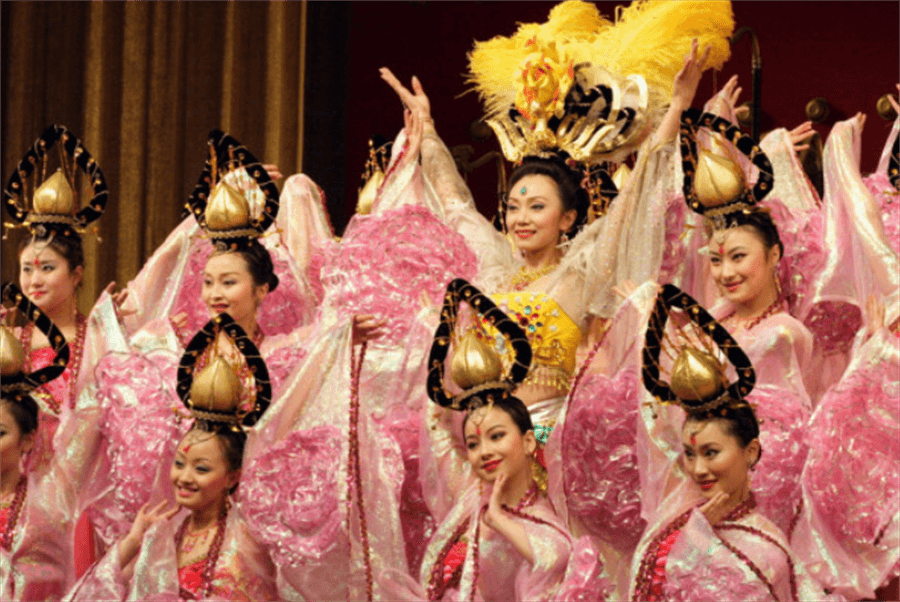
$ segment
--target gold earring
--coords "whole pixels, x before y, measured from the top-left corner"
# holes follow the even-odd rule
[[[777,298],[781,300],[782,294],[782,289],[778,273],[777,263],[776,268],[773,275]]]

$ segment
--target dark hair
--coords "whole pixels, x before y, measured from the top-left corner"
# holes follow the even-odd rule
[[[276,289],[279,283],[279,279],[274,270],[274,266],[270,255],[267,249],[259,243],[255,241],[251,244],[233,251],[228,252],[240,255],[244,260],[256,286],[268,285],[270,294]]]
[[[30,244],[34,243],[46,245],[66,259],[70,271],[74,271],[78,267],[85,267],[85,260],[83,246],[81,237],[77,233],[71,232],[67,234],[51,228],[48,233],[40,236],[36,235],[24,238],[20,242],[18,248],[19,256]]]
[[[524,403],[516,397],[511,396],[493,400],[492,407],[502,410],[508,414],[521,433],[523,434],[534,429],[532,420],[529,412]],[[465,428],[471,412],[466,412],[462,425],[463,435],[465,437]],[[484,405],[490,405],[486,400]]]
[[[725,433],[736,438],[742,448],[746,448],[753,440],[759,438],[760,430],[758,421],[752,408],[745,402],[736,403],[732,402],[709,411],[689,414],[685,421],[702,423],[716,421],[720,423]],[[761,445],[757,462],[762,453]]]
[[[777,245],[781,256],[784,257],[784,246],[782,242],[776,225],[769,212],[756,208],[747,212],[743,211],[738,211],[724,216],[724,224],[726,228],[745,226],[752,228],[768,250]]]
[[[3,398],[2,403],[8,410],[12,416],[22,436],[28,435],[36,431],[38,425],[39,413],[39,407],[32,397],[25,395],[14,400]]]
[[[576,218],[571,229],[566,233],[570,238],[577,234],[586,222],[590,201],[588,193],[581,185],[583,176],[568,166],[563,157],[559,157],[548,159],[528,157],[513,171],[508,181],[507,190],[513,190],[514,185],[525,176],[532,175],[543,175],[549,177],[555,182],[561,199],[563,211],[576,210]]]

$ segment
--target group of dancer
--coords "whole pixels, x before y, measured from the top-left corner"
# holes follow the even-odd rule
[[[729,2],[635,2],[609,21],[588,2],[568,0],[553,9],[546,24],[521,24],[515,34],[475,44],[469,73],[506,158],[515,164],[493,222],[480,213],[435,125],[423,84],[415,77],[408,88],[386,68],[381,74],[403,103],[405,122],[372,203],[335,238],[320,189],[305,175],[290,176],[278,190],[279,173],[230,135],[211,131],[206,164],[187,203],[189,214],[124,289],[107,288],[86,317],[76,306],[76,291],[86,269],[81,237],[105,209],[109,190],[102,169],[77,137],[62,126],[49,126],[17,166],[3,192],[8,215],[27,233],[18,249],[20,283],[3,285],[0,519],[2,598],[14,600],[857,600],[885,595],[900,574],[900,291],[898,207],[900,119],[895,122],[876,173],[864,178],[858,168],[863,115],[835,124],[825,146],[825,192],[820,199],[796,159],[811,128],[777,129],[757,143],[733,124],[740,90],[734,77],[700,110],[692,107],[703,72],[726,62],[734,23]],[[93,196],[79,203],[77,173],[88,180]]]

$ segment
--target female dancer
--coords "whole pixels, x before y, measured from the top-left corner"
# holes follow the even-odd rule
[[[593,4],[569,1],[554,8],[546,25],[523,25],[511,39],[500,38],[478,45],[471,55],[471,77],[487,100],[490,120],[508,160],[522,163],[510,177],[509,197],[502,202],[498,233],[477,210],[445,147],[434,130],[428,98],[417,78],[409,91],[385,68],[381,74],[425,128],[422,150],[423,168],[439,194],[445,221],[464,236],[479,260],[477,282],[494,295],[494,300],[523,323],[535,349],[534,371],[515,394],[530,408],[541,443],[553,428],[574,370],[577,349],[592,315],[607,320],[617,306],[611,285],[631,277],[640,281],[657,276],[661,238],[654,218],[640,216],[653,211],[654,200],[667,186],[666,171],[679,113],[691,103],[703,69],[723,63],[728,51],[724,42],[733,24],[727,3],[699,17],[703,43],[711,44],[699,58],[696,38],[680,72],[677,64],[640,64],[638,47],[617,48],[617,53],[636,75],[629,79],[613,74],[601,46],[614,43],[613,29],[621,35],[649,19],[665,22],[666,3],[649,3],[640,11],[636,8],[614,26],[600,16]],[[621,160],[644,142],[631,182],[603,218],[584,224],[599,215],[608,199],[590,199],[581,185],[586,175],[571,167],[575,159],[588,164],[606,160]],[[689,39],[684,31],[666,31],[668,48],[685,48]],[[587,117],[587,106],[603,107],[604,98],[622,111],[600,110]],[[535,74],[524,77],[518,63],[531,56]],[[561,66],[570,60],[581,65],[573,80]],[[541,64],[552,48],[561,55],[553,63]],[[574,133],[568,138],[558,118],[562,114]],[[548,86],[559,93],[553,97],[537,93]],[[532,82],[537,72],[547,72],[547,81]],[[504,45],[515,48],[515,57],[500,51]],[[517,252],[512,252],[505,232],[512,238]],[[584,55],[587,40],[597,43]],[[663,97],[670,104],[664,116]],[[524,89],[522,98],[516,96],[516,88]],[[648,81],[653,91],[647,95]]]
[[[783,274],[793,268],[798,249],[785,249],[771,210],[756,204],[772,189],[772,168],[765,154],[735,127],[721,117],[691,109],[683,114],[681,150],[684,161],[684,195],[689,208],[704,216],[708,234],[708,257],[710,275],[723,300],[711,312],[747,352],[756,368],[757,384],[751,399],[759,409],[762,426],[761,443],[770,452],[760,461],[758,501],[763,513],[789,535],[799,510],[800,492],[798,477],[807,453],[803,430],[812,408],[805,383],[813,346],[812,334],[789,312],[783,282],[791,282]],[[698,156],[696,143],[698,126],[717,133],[721,145],[732,143],[751,159],[760,176],[751,190],[738,167],[714,169],[715,163]],[[720,165],[729,165],[728,160],[720,156]]]
[[[441,459],[443,483],[448,494],[438,528],[428,547],[418,582],[403,574],[385,570],[380,578],[392,598],[415,600],[481,599],[490,600],[534,600],[569,599],[578,592],[592,599],[603,599],[607,585],[599,576],[596,554],[585,539],[575,543],[532,476],[532,459],[537,447],[531,419],[524,404],[510,393],[526,375],[531,361],[531,350],[524,331],[478,290],[463,280],[455,280],[449,285],[429,361],[428,394],[440,407],[428,416],[430,439],[434,454]],[[461,300],[478,314],[477,320],[489,321],[514,349],[509,373],[504,375],[500,357],[471,331],[460,340],[455,330]],[[456,347],[451,366],[451,378],[464,392],[453,396],[444,387],[444,364],[451,342]],[[447,408],[465,411],[460,423]],[[581,564],[567,573],[570,557]]]
[[[893,225],[883,217],[893,204],[887,187],[897,193],[887,175],[898,168],[898,140],[889,141],[882,159],[885,169],[864,181],[859,171],[858,142],[865,116],[861,115],[835,125],[825,147],[827,233],[840,233],[834,254],[817,290],[820,299],[838,299],[865,310],[866,326],[856,336],[846,372],[822,397],[809,423],[810,452],[802,476],[804,507],[793,541],[811,573],[826,585],[851,599],[871,598],[890,599],[896,598],[897,575],[900,570],[900,543],[898,537],[900,474],[896,465],[898,430],[898,372],[900,312],[897,253],[889,234]],[[891,580],[890,587],[876,592]]]
[[[238,489],[246,439],[245,428],[252,427],[269,405],[271,394],[268,371],[254,343],[228,313],[219,314],[189,342],[178,369],[178,392],[189,411],[194,424],[182,438],[178,427],[159,428],[160,424],[151,422],[128,443],[144,453],[162,444],[166,451],[154,458],[156,465],[149,475],[154,486],[147,502],[142,505],[127,533],[112,547],[104,559],[88,572],[68,595],[68,599],[129,599],[133,596],[172,599],[274,600],[277,596],[275,568],[264,551],[253,540],[239,511],[232,504],[230,496]],[[255,388],[247,391],[227,360],[214,351],[221,336],[227,336],[246,361],[247,370],[254,374]],[[181,508],[190,511],[182,520],[170,521]],[[162,493],[166,469],[171,487],[168,494]],[[178,505],[170,511],[165,507],[173,496]],[[162,437],[162,441],[143,441],[142,436]],[[206,368],[199,370],[201,357],[207,359]],[[174,450],[169,447],[180,438]]]
[[[70,343],[71,359],[60,377],[33,392],[43,412],[35,438],[35,448],[29,456],[30,468],[39,472],[49,468],[54,435],[64,414],[76,407],[76,382],[81,372],[86,333],[87,318],[77,309],[76,292],[83,276],[85,265],[81,235],[87,225],[102,216],[108,196],[106,181],[100,167],[81,143],[63,126],[54,125],[48,127],[16,167],[4,190],[6,211],[15,221],[28,227],[30,234],[19,246],[20,284],[25,293],[57,326]],[[35,370],[48,366],[55,356],[54,347],[41,332],[28,323],[16,333],[26,352],[26,370]],[[93,531],[87,519],[81,519],[76,529],[75,570],[80,576],[96,557]],[[94,196],[80,208],[76,196],[75,168],[82,170],[90,180]],[[61,169],[43,181],[50,159],[49,153],[55,146],[60,150]]]
[[[53,356],[46,366],[32,371],[25,371],[25,351],[5,326],[0,327],[2,339],[2,400],[0,404],[0,584],[3,600],[59,600],[72,582],[72,533],[75,517],[73,491],[55,463],[39,473],[28,469],[27,457],[34,449],[36,432],[43,416],[32,394],[38,387],[50,383],[65,371],[70,351],[65,338],[45,314],[13,285],[6,285],[2,292],[3,298],[12,300],[23,314],[53,345]]]
[[[671,408],[665,413],[686,415],[681,429],[679,461],[684,477],[671,494],[648,509],[649,525],[633,559],[629,597],[633,600],[673,600],[724,599],[759,600],[818,600],[827,599],[794,558],[783,532],[757,509],[756,494],[762,489],[756,482],[751,489],[750,472],[757,469],[763,451],[772,452],[761,444],[759,423],[746,398],[753,388],[754,368],[734,338],[703,308],[673,285],[665,285],[660,291],[647,328],[643,373],[644,384],[657,401],[677,404],[684,412]],[[720,353],[732,364],[739,380],[728,384]],[[677,476],[659,472],[652,465],[644,464],[649,479]],[[670,313],[679,328],[665,330]],[[663,381],[662,370],[670,372],[670,382]],[[665,411],[653,404],[654,414]]]

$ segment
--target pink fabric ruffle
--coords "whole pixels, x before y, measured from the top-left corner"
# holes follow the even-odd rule
[[[105,459],[109,467],[108,476],[110,484],[105,495],[88,508],[88,516],[105,542],[112,542],[127,532],[140,507],[150,498],[161,466],[168,467],[174,458],[174,445],[187,428],[176,423],[173,411],[181,403],[174,389],[176,365],[163,356],[159,366],[142,354],[108,354],[101,359],[95,371],[97,382],[97,397],[104,410],[99,428],[101,435],[107,442]]]
[[[685,231],[687,210],[682,193],[671,191],[668,196],[666,204],[667,210],[665,216],[665,241],[658,280],[661,283],[671,283],[680,280],[680,273],[683,267],[686,253],[686,247],[685,240],[687,235]]]
[[[816,341],[820,344],[824,354],[841,353],[849,352],[856,334],[863,324],[863,316],[859,307],[842,301],[822,301],[815,304],[804,319],[804,324],[814,336]]]
[[[303,296],[285,255],[269,249],[275,272],[279,279],[279,284],[275,290],[269,293],[259,307],[257,320],[269,335],[288,334],[302,324],[305,316],[310,315],[312,310],[310,304],[314,301]],[[213,251],[211,243],[200,236],[195,236],[191,241],[190,253],[172,310],[171,315],[176,316],[183,313],[187,316],[185,331],[192,333],[199,331],[209,320],[209,311],[202,301],[201,295],[205,265]]]
[[[900,392],[897,385],[898,368],[895,362],[884,361],[873,365],[866,365],[849,375],[823,396],[818,409],[807,431],[811,449],[803,478],[807,493],[827,528],[839,538],[872,545],[883,535],[882,531],[892,518],[897,515],[900,496],[900,472],[896,463],[900,454]]]
[[[604,566],[599,556],[597,547],[591,540],[589,536],[583,536],[574,542],[573,549],[568,561],[565,577],[554,595],[552,600],[579,602],[591,602],[610,599],[614,589],[604,573]]]
[[[783,296],[788,302],[792,315],[799,315],[810,294],[816,278],[824,267],[827,259],[827,252],[824,246],[824,224],[822,214],[816,211],[794,216],[780,199],[766,199],[763,205],[771,210],[771,215],[779,231],[779,235],[784,246],[784,254],[779,264],[779,272],[778,276]]]
[[[864,178],[864,184],[875,200],[881,211],[885,234],[889,243],[896,253],[900,253],[900,195],[890,182],[886,174],[878,172]]]
[[[808,453],[808,446],[804,435],[809,415],[803,400],[782,388],[761,385],[756,387],[747,398],[754,410],[760,423],[761,458],[752,474],[752,486],[757,502],[757,508],[760,513],[777,525],[780,530],[789,536],[801,498],[800,476]]]
[[[346,513],[339,503],[339,489],[336,477],[338,463],[343,461],[342,440],[345,436],[335,427],[324,425],[307,430],[294,431],[283,440],[257,457],[245,468],[239,490],[240,506],[253,538],[268,549],[277,566],[301,566],[311,560],[316,560],[346,541],[346,536],[340,535]]]
[[[750,581],[737,565],[714,562],[699,562],[691,571],[681,572],[674,568],[668,570],[667,580],[663,586],[666,601],[673,602],[694,602],[700,600],[746,600],[763,601],[774,600],[764,584],[757,580]]]
[[[612,380],[600,374],[586,374],[570,402],[570,409],[565,420],[563,436],[563,464],[566,494],[569,512],[579,517],[589,531],[620,548],[632,549],[637,544],[646,525],[641,513],[640,478],[636,448],[636,439],[640,384],[637,369],[624,369]]]
[[[300,347],[282,346],[269,353],[264,353],[264,359],[269,373],[270,381],[272,386],[273,398],[276,398],[286,380],[294,369],[306,358],[307,352],[305,348]]]
[[[329,297],[329,304],[337,308],[342,318],[360,313],[371,313],[386,321],[385,334],[378,342],[387,345],[396,345],[404,341],[411,328],[411,321],[421,307],[423,296],[432,304],[440,304],[448,282],[457,277],[470,277],[476,273],[476,260],[462,236],[451,230],[426,208],[408,205],[379,215],[355,216],[348,227],[340,245],[332,248],[324,260],[321,279]]]

